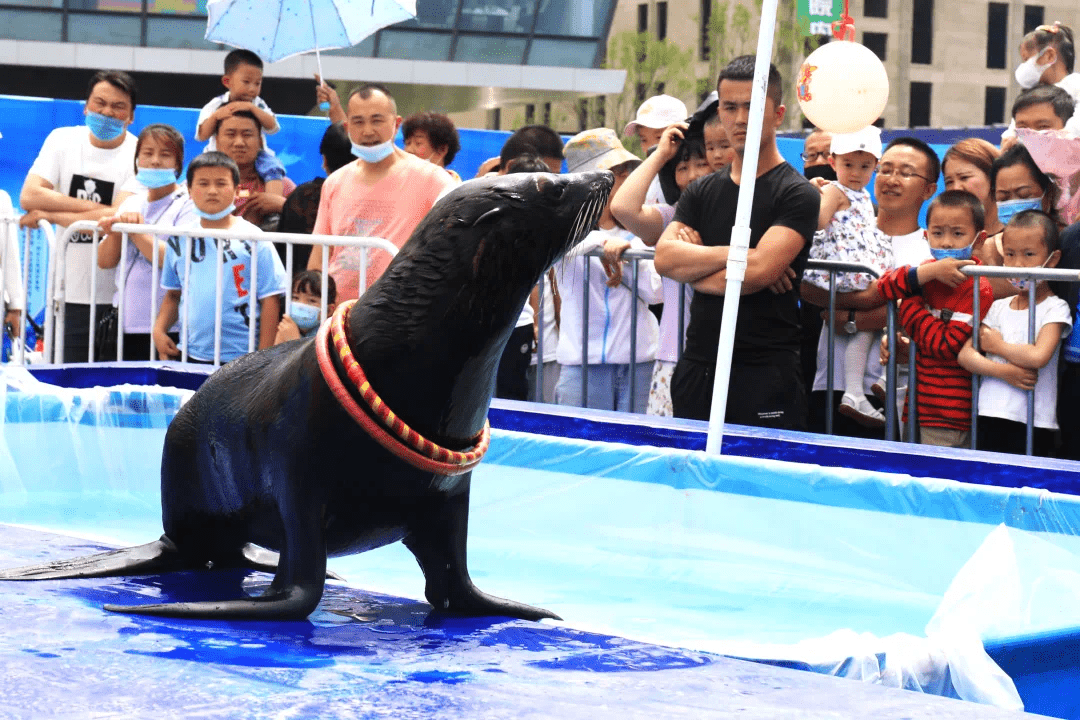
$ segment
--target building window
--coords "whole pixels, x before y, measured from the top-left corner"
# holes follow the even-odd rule
[[[713,0],[700,0],[700,36],[699,59],[707,62],[710,58],[711,53],[709,29],[711,21],[712,7]]]
[[[638,4],[637,21],[637,27],[638,33],[644,33],[648,31],[648,4]]]
[[[657,2],[657,39],[662,41],[666,39],[667,25],[667,16],[668,2]]]
[[[911,62],[919,64],[932,64],[933,12],[933,0],[914,0],[913,5],[911,55]]]
[[[551,126],[551,112],[552,104],[549,102],[544,102],[543,109],[542,124],[549,127]]]
[[[864,5],[864,17],[886,18],[888,15],[888,0],[865,0]]]
[[[883,33],[863,32],[863,45],[872,51],[883,63],[886,59],[887,39],[887,34]]]
[[[535,104],[525,104],[525,110],[524,121],[526,125],[531,125],[535,124]]]
[[[636,101],[639,105],[645,101],[647,97],[648,87],[645,83],[637,83],[636,86],[635,93]]]
[[[1044,24],[1045,10],[1044,6],[1038,5],[1024,5],[1024,35],[1034,30],[1040,25]]]
[[[985,90],[984,118],[983,125],[1005,124],[1005,109],[1006,87],[993,87],[987,86]]]
[[[1007,42],[1009,36],[1007,24],[1008,20],[1008,4],[991,2],[988,6],[987,29],[986,67],[993,69],[1002,69],[1006,67]]]
[[[922,82],[911,82],[910,87],[909,112],[909,127],[926,127],[930,126],[931,83]]]

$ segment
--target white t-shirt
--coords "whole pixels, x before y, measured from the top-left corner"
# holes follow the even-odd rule
[[[0,247],[6,247],[6,255],[3,259],[4,287],[4,294],[8,304],[8,309],[21,309],[25,308],[19,250],[20,238],[20,228],[15,224],[1,223],[0,228],[0,239],[3,243]],[[16,217],[10,197],[7,192],[0,190],[0,218]]]
[[[638,291],[636,296],[628,289],[633,287],[632,261],[624,261],[622,283],[613,288],[606,285],[607,277],[598,258],[581,256],[584,252],[601,247],[611,237],[629,240],[633,249],[645,249],[645,243],[628,231],[616,228],[611,230],[595,230],[556,264],[556,277],[562,302],[557,360],[562,365],[581,365],[583,353],[582,341],[584,280],[587,260],[589,271],[589,343],[588,364],[628,364],[630,360],[630,340],[631,312],[637,312],[637,329],[636,362],[652,362],[656,356],[659,331],[658,322],[647,306],[661,301],[662,296],[661,278],[656,272],[652,261],[638,260]]]
[[[980,384],[978,408],[979,415],[1004,419],[1027,424],[1028,393],[1016,388],[997,378],[984,375]],[[1058,366],[1060,351],[1060,343],[1048,363],[1039,370],[1035,390],[1035,426],[1039,428],[1058,429],[1056,414]],[[1005,343],[1028,344],[1028,309],[1016,310],[1010,307],[1013,297],[995,300],[982,323],[1001,332]],[[1036,305],[1036,338],[1044,325],[1057,322],[1063,324],[1062,339],[1071,331],[1071,317],[1067,301],[1056,296],[1049,296]],[[1003,357],[987,353],[987,358],[1002,363],[1007,362]]]
[[[98,148],[91,144],[89,128],[83,126],[56,128],[47,137],[29,172],[48,181],[56,191],[68,196],[91,200],[106,205],[113,205],[124,185],[134,177],[134,156],[137,137],[128,132],[120,147],[109,149]],[[68,302],[90,305],[91,275],[97,266],[92,243],[92,234],[80,233],[72,238],[66,250],[65,275],[65,294]],[[115,289],[113,270],[99,270],[95,303],[110,303]]]
[[[663,295],[663,309],[659,326],[660,339],[656,359],[667,362],[677,362],[679,355],[678,341],[679,335],[678,313],[679,305],[679,290],[683,290],[685,297],[683,319],[683,341],[685,346],[686,330],[690,316],[690,306],[694,291],[689,285],[664,277],[662,281]],[[654,205],[660,213],[664,229],[674,217],[675,208],[665,203],[661,202]]]
[[[894,267],[915,266],[932,257],[924,229],[920,228],[914,232],[899,236],[891,236]],[[827,391],[828,326],[826,322],[818,339],[817,364],[813,387],[813,391]],[[844,355],[849,337],[842,334],[841,325],[837,324],[836,342],[834,346],[834,389],[844,389]],[[872,384],[881,378],[883,369],[880,364],[878,348],[874,346],[868,355],[864,377],[864,391],[869,395]]]
[[[203,122],[221,107],[229,102],[229,93],[227,92],[212,99],[201,109],[197,119],[196,132]],[[280,129],[273,112],[264,100],[260,97],[256,97],[252,102],[253,106],[275,117],[275,127],[269,131],[265,130],[259,123],[262,136],[263,149],[269,154],[273,154],[267,143],[267,134],[274,134]],[[217,150],[215,134],[211,134],[204,149],[204,152]]]
[[[557,360],[557,350],[559,338],[559,326],[556,322],[555,301],[554,296],[557,288],[553,288],[549,275],[545,273],[541,279],[544,290],[541,306],[541,317],[543,344],[543,363],[551,362]],[[534,351],[530,364],[536,365],[536,355]]]

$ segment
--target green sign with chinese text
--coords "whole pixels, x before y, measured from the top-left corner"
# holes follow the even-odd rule
[[[840,20],[843,9],[843,0],[798,0],[798,21],[800,29],[804,35],[832,35],[832,23]]]

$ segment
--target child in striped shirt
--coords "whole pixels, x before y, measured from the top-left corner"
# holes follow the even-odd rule
[[[934,259],[915,267],[903,266],[892,270],[873,284],[884,299],[900,301],[899,316],[905,332],[917,350],[917,422],[921,443],[951,447],[970,446],[971,374],[960,366],[958,356],[973,332],[973,279],[959,271],[962,266],[981,263],[972,255],[986,238],[984,207],[977,197],[963,190],[950,190],[933,199],[927,214],[927,237]],[[992,291],[988,282],[980,282],[980,321],[993,303]],[[905,408],[904,421],[908,421],[909,408]]]

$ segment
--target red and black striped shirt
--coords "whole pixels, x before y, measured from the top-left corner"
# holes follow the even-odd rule
[[[917,351],[917,404],[920,425],[969,430],[972,398],[970,373],[960,367],[956,358],[973,331],[973,278],[968,278],[954,289],[934,280],[922,287],[913,286],[910,267],[904,266],[890,271],[878,281],[879,292],[889,300],[900,300],[899,319]],[[984,280],[980,285],[980,322],[994,301],[989,283]],[[904,422],[909,412],[905,406]]]

